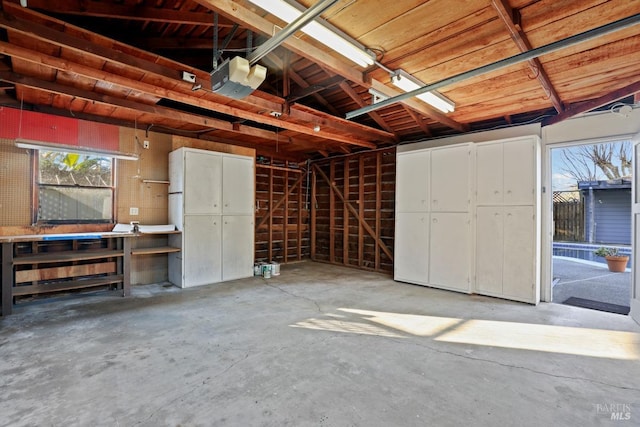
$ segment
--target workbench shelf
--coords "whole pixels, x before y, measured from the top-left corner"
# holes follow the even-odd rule
[[[102,233],[43,235],[32,235],[0,237],[2,248],[2,288],[1,299],[2,315],[11,314],[14,304],[27,297],[92,288],[99,288],[122,291],[122,296],[130,295],[130,276],[131,238],[136,236],[130,233],[120,233],[106,232]]]

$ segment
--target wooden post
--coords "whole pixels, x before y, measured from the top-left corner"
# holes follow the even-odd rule
[[[343,191],[345,202],[343,202],[343,265],[349,265],[349,212],[347,206],[347,202],[349,199],[349,166],[350,162],[348,158],[344,158],[344,187]]]
[[[312,260],[316,260],[316,214],[317,216],[316,207],[316,188],[317,184],[316,182],[317,178],[315,169],[312,170],[311,189],[311,193],[310,204],[311,208],[310,217],[310,256]]]
[[[329,209],[329,231],[330,229],[329,238],[329,260],[331,263],[335,263],[335,196],[333,186],[335,183],[335,160],[330,160],[330,182],[333,184],[330,188]]]
[[[267,261],[270,262],[273,260],[273,205],[273,176],[274,170],[269,168],[269,183],[268,206],[269,210],[268,217],[268,257]]]
[[[364,232],[363,228],[362,221],[364,221],[364,207],[365,203],[364,196],[364,183],[365,179],[364,156],[360,156],[359,159],[359,207],[358,216],[362,219],[359,224],[358,235],[358,264],[361,268],[363,266],[364,246]]]
[[[382,183],[383,185],[382,178],[381,159],[382,153],[377,151],[376,156],[376,207],[375,230],[379,239],[381,235],[381,206],[382,204],[381,199]],[[380,249],[379,245],[375,245],[375,269],[378,270],[380,269]]]
[[[284,200],[283,223],[283,240],[284,238],[283,246],[284,250],[282,262],[286,263],[288,260],[288,234],[289,212],[289,175],[286,169],[284,172]]]
[[[297,215],[297,259],[299,262],[302,258],[302,221],[303,199],[302,197],[303,189],[302,181],[299,181],[297,186],[298,190],[298,195],[297,204],[298,208]]]
[[[131,245],[131,238],[127,237],[120,237],[122,240],[122,248],[124,252],[124,255],[122,259],[123,288],[123,297],[129,296],[131,292],[130,285]]]
[[[13,302],[12,291],[14,279],[13,270],[13,243],[9,242],[2,242],[2,288],[1,292],[2,308],[2,317],[11,314]]]

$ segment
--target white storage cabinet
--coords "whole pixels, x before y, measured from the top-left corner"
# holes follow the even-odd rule
[[[254,252],[254,223],[255,165],[253,157],[235,155],[190,148],[181,148],[169,153],[169,221],[182,231],[181,235],[170,236],[172,246],[182,247],[182,252],[169,255],[169,277],[171,282],[184,288],[252,276]]]

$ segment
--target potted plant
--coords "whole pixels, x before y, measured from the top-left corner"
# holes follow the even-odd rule
[[[624,272],[629,259],[629,256],[619,254],[619,249],[614,247],[600,247],[593,253],[597,256],[604,257],[607,262],[608,269],[612,272]]]

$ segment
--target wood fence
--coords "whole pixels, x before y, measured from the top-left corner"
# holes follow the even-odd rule
[[[584,200],[578,195],[576,198],[576,192],[554,192],[553,199],[553,208],[554,230],[553,241],[575,241],[579,242],[584,241],[585,235],[585,225]]]

